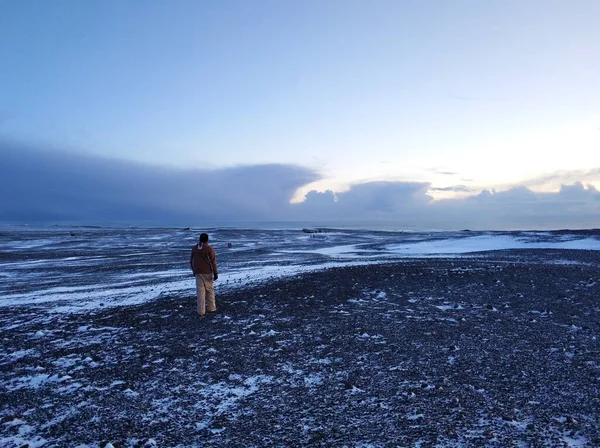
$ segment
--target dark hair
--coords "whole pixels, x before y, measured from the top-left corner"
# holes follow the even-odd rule
[[[199,240],[202,243],[204,243],[208,242],[209,238],[207,233],[201,233]]]

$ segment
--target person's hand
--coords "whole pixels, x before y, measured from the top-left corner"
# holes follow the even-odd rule
[[[218,274],[216,273],[214,273],[213,278],[215,280],[219,279],[218,278]]]

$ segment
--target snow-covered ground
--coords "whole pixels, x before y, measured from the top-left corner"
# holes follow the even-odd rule
[[[521,446],[582,447],[600,446],[600,325],[600,241],[598,232],[498,232],[406,233],[333,230],[309,235],[296,230],[209,230],[222,272],[217,283],[218,313],[203,319],[195,319],[194,286],[188,266],[189,252],[199,232],[163,229],[34,229],[0,232],[0,447],[50,448],[59,446],[117,448],[260,446],[421,447]]]
[[[166,295],[193,293],[193,282],[188,265],[190,248],[196,242],[199,232],[174,229],[119,229],[52,228],[48,229],[20,229],[0,232],[0,307],[27,304],[43,306],[49,310],[63,312],[76,312],[102,307],[138,304]],[[223,292],[270,279],[295,276],[302,273],[334,267],[385,263],[419,257],[445,257],[472,256],[478,252],[517,249],[571,249],[600,250],[600,233],[586,232],[449,232],[421,233],[327,230],[322,233],[310,234],[292,230],[210,229],[211,242],[216,249],[220,271],[217,290]]]

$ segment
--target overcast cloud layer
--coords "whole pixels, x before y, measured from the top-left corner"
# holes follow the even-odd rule
[[[501,192],[480,191],[466,198],[434,201],[429,194],[431,184],[416,182],[369,182],[355,185],[343,193],[310,191],[302,203],[290,204],[289,200],[298,188],[320,178],[318,173],[303,167],[291,165],[260,165],[208,170],[181,170],[54,151],[42,151],[19,145],[0,143],[0,222],[20,224],[41,224],[68,223],[72,224],[183,225],[195,226],[260,222],[300,222],[314,225],[376,227],[417,230],[422,229],[516,229],[583,228],[600,227],[600,193],[594,187],[584,185],[585,173],[560,173],[572,182],[555,193],[536,193],[524,186],[517,186]],[[464,191],[463,186],[449,186],[447,190]]]

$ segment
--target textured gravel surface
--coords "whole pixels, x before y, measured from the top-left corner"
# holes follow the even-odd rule
[[[218,312],[203,319],[196,318],[192,278],[189,295],[171,295],[146,304],[75,314],[46,313],[42,306],[0,308],[0,447],[100,446],[129,447],[337,446],[341,447],[436,446],[600,446],[600,255],[593,251],[497,251],[465,259],[418,259],[396,264],[332,269],[218,295]]]

